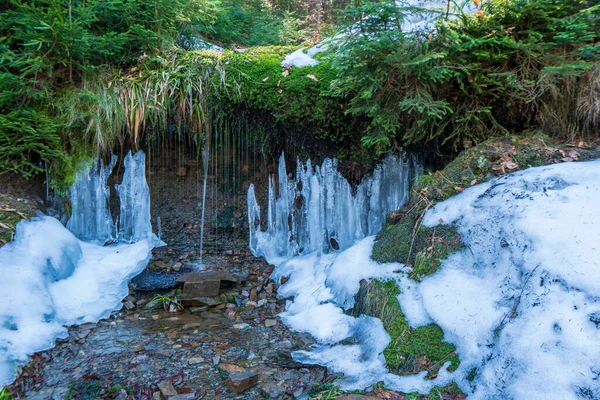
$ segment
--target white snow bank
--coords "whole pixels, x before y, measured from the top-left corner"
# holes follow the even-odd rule
[[[56,339],[68,336],[66,326],[91,322],[107,317],[112,311],[121,308],[121,300],[128,294],[127,281],[143,270],[149,259],[154,240],[145,240],[129,245],[114,245],[105,247],[80,241],[57,220],[50,217],[42,217],[18,223],[15,240],[0,249],[0,290],[3,300],[0,310],[0,388],[13,381],[16,376],[16,367],[25,363],[32,353],[53,347]]]
[[[531,169],[500,178],[472,188],[438,205],[426,215],[425,224],[432,226],[442,222],[455,224],[465,244],[465,249],[448,258],[443,264],[441,271],[420,284],[418,290],[428,315],[442,327],[448,339],[456,344],[461,360],[459,385],[475,398],[538,398],[543,399],[600,398],[600,289],[600,228],[596,225],[600,218],[600,161],[571,163]],[[474,378],[471,383],[464,378],[472,370]]]
[[[307,49],[302,48],[295,51],[287,55],[282,62],[282,66],[287,68],[292,67],[299,67],[314,66],[319,64],[319,61],[314,58],[314,55],[320,52],[327,50],[328,44],[327,46],[328,39],[320,43]]]

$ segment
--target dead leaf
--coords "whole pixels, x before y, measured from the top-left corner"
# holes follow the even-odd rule
[[[454,186],[454,190],[460,193],[461,192],[464,190],[463,188],[458,186]]]
[[[474,179],[470,182],[470,186],[475,186],[473,185],[477,184],[477,180],[475,179]]]
[[[285,69],[282,73],[283,77],[286,77],[290,75],[290,71],[287,69]]]
[[[307,77],[317,82],[320,80],[316,77],[316,76],[312,74],[308,74]]]
[[[269,76],[265,77],[263,80],[262,78],[262,82],[266,82],[269,78]]]
[[[422,189],[421,188],[420,194],[424,196],[427,196],[429,191],[427,187],[426,187]]]
[[[278,80],[277,86],[279,89],[281,82],[281,80]]]
[[[565,157],[560,160],[563,162],[573,162],[574,160],[573,158],[569,157]]]

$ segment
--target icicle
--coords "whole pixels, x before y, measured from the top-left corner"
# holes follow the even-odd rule
[[[248,193],[248,219],[250,234],[250,249],[256,255],[264,256],[270,260],[318,251],[325,251],[343,249],[349,247],[357,240],[377,233],[383,226],[387,212],[401,207],[407,199],[411,175],[411,171],[415,168],[411,157],[388,156],[375,170],[371,176],[364,179],[353,194],[350,184],[337,170],[337,160],[326,159],[320,167],[312,167],[310,160],[303,164],[297,161],[296,181],[292,183],[288,178],[283,153],[279,160],[278,175],[278,196],[276,196],[275,177],[270,175],[269,181],[266,231],[262,231],[260,225],[260,209],[255,199],[254,186],[250,186]]]
[[[163,240],[161,239],[162,235],[162,231],[161,218],[159,215],[157,218],[157,236],[159,240]]]
[[[142,151],[138,151],[133,157],[130,151],[126,156],[124,160],[125,170],[122,183],[116,186],[120,201],[120,213],[119,236],[120,241],[134,242],[152,237],[152,229],[150,219],[150,194],[145,175],[145,155]]]
[[[70,189],[71,209],[71,217],[67,224],[67,228],[80,239],[85,240],[97,241],[104,243],[114,238],[113,234],[114,230],[114,226],[109,207],[110,190],[107,184],[107,180],[116,164],[117,158],[113,155],[108,166],[105,166],[101,160],[95,159],[91,167],[84,168],[77,173],[76,182]]]

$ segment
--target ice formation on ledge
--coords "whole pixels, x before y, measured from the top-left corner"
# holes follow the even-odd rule
[[[145,155],[143,151],[139,151],[133,156],[130,150],[124,159],[124,171],[122,183],[116,187],[119,196],[120,214],[115,222],[111,216],[109,204],[110,192],[107,182],[117,161],[116,156],[112,156],[110,163],[106,168],[101,160],[95,159],[92,168],[83,168],[77,175],[75,184],[70,189],[72,210],[71,215],[66,227],[81,240],[94,241],[103,244],[110,241],[116,241],[132,243],[140,240],[151,239],[157,246],[160,242],[153,233],[150,218],[150,194],[145,175]]]
[[[143,270],[149,258],[153,244],[148,239],[129,245],[104,246],[80,241],[57,220],[51,217],[41,217],[18,223],[14,241],[0,248],[0,292],[4,298],[0,311],[0,388],[12,382],[16,376],[16,367],[25,363],[31,354],[53,347],[56,339],[67,337],[67,326],[95,321],[109,316],[112,311],[121,307],[121,301],[128,293],[127,281]]]
[[[415,175],[416,164],[411,157],[388,156],[375,170],[371,176],[364,179],[354,192],[348,182],[337,170],[337,160],[326,159],[321,166],[313,167],[309,159],[305,164],[297,160],[295,181],[288,177],[283,153],[279,159],[278,174],[278,196],[276,196],[276,184],[274,175],[269,178],[268,210],[267,214],[266,231],[261,231],[261,212],[255,197],[254,187],[251,185],[248,192],[248,218],[250,230],[250,248],[254,254],[264,256],[271,261],[296,255],[349,247],[357,240],[376,233],[381,229],[388,211],[398,209],[407,199],[410,179]]]
[[[91,166],[82,168],[76,175],[76,182],[70,187],[71,211],[71,217],[67,224],[67,228],[82,240],[92,240],[104,243],[113,238],[115,227],[109,208],[110,192],[107,182],[117,161],[117,157],[113,155],[108,166],[104,165],[103,161],[96,158]]]
[[[134,242],[153,236],[151,223],[150,204],[150,193],[145,174],[145,155],[143,151],[138,151],[134,156],[130,151],[124,159],[125,171],[121,185],[116,185],[120,203],[119,230],[118,237],[119,241]]]
[[[312,350],[293,353],[297,361],[323,365],[346,376],[339,382],[346,389],[361,389],[382,380],[388,388],[406,392],[428,393],[434,386],[443,386],[453,381],[472,399],[505,398],[551,399],[600,398],[600,272],[600,230],[595,223],[600,219],[600,164],[600,160],[586,163],[568,163],[526,170],[469,188],[459,195],[437,205],[425,215],[425,225],[454,224],[466,247],[445,260],[437,273],[417,284],[406,276],[407,268],[399,264],[377,264],[370,259],[374,238],[368,237],[342,252],[312,253],[277,261],[274,278],[285,276],[290,278],[279,290],[284,297],[293,297],[280,317],[292,328],[313,335],[319,343]],[[386,370],[382,353],[390,340],[380,321],[371,317],[351,317],[342,311],[351,307],[361,279],[396,279],[402,291],[398,298],[404,314],[412,327],[435,322],[444,330],[446,340],[455,344],[461,361],[459,368],[450,374],[444,366],[435,380],[424,380],[424,373],[412,376],[395,376]]]

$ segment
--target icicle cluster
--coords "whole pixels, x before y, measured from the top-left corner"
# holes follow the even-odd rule
[[[114,236],[115,228],[109,207],[110,192],[107,182],[117,161],[117,157],[113,155],[108,166],[104,166],[103,160],[95,159],[92,166],[85,167],[76,174],[76,182],[70,187],[71,215],[66,227],[76,236],[82,240],[106,242]]]
[[[101,160],[96,159],[91,167],[82,169],[77,175],[76,182],[70,189],[72,210],[71,216],[66,227],[81,240],[94,241],[105,243],[110,241],[135,242],[153,237],[150,219],[150,195],[145,176],[145,155],[141,150],[134,155],[128,153],[124,160],[125,170],[121,184],[116,186],[120,203],[120,215],[116,220],[112,218],[109,205],[110,191],[107,182],[117,161],[116,156],[112,155],[110,164],[106,167]]]
[[[381,229],[388,211],[398,209],[407,199],[410,179],[416,172],[416,163],[409,157],[389,156],[378,166],[370,177],[365,178],[354,192],[349,182],[337,171],[337,160],[326,159],[321,166],[312,166],[310,160],[305,163],[297,162],[296,180],[291,180],[287,174],[284,155],[282,154],[279,161],[278,174],[278,196],[276,196],[276,183],[274,175],[269,178],[269,188],[266,232],[261,229],[261,212],[255,194],[253,184],[249,187],[247,200],[248,204],[248,219],[250,230],[250,248],[255,255],[263,256],[270,261],[320,251],[326,251],[347,248],[357,240],[376,233]]]

